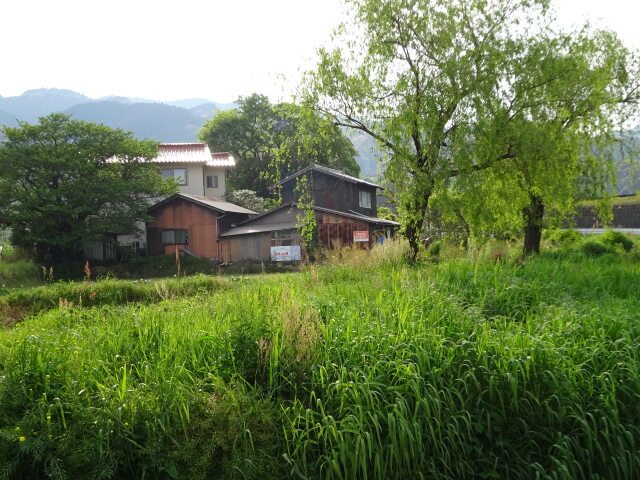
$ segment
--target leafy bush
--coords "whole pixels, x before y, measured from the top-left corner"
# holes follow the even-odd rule
[[[586,240],[582,242],[578,250],[586,255],[592,257],[598,257],[606,254],[615,253],[615,248],[595,240]]]
[[[439,241],[439,240],[434,242],[428,247],[427,251],[427,255],[431,257],[436,257],[440,255],[442,248],[442,241]]]
[[[631,238],[624,234],[620,232],[612,230],[609,230],[600,237],[601,242],[605,244],[613,247],[620,246],[625,252],[629,252],[633,248],[635,243]]]
[[[548,241],[551,245],[563,247],[569,247],[574,246],[581,242],[583,238],[581,234],[572,229],[566,229],[562,230],[553,230],[548,233]]]

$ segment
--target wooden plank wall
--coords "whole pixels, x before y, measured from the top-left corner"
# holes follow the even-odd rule
[[[367,223],[344,217],[323,212],[317,212],[316,217],[318,233],[318,239],[321,244],[331,249],[344,247],[353,243],[353,231],[370,231],[369,224]],[[359,242],[363,247],[370,248],[371,238],[369,243],[365,242]]]
[[[177,249],[185,248],[198,255],[207,258],[218,257],[216,221],[218,214],[214,211],[187,201],[178,199],[160,207],[154,211],[155,221],[148,223],[148,242],[150,254],[169,254],[175,251],[176,245],[162,245],[162,230],[188,230],[188,245],[177,245]]]
[[[249,260],[254,260],[265,261],[270,260],[271,232],[263,232],[261,233],[223,237],[221,240],[221,260],[227,262],[235,262]]]

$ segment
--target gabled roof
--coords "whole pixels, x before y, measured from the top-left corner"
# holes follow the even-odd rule
[[[207,166],[220,167],[230,167],[235,166],[235,161],[233,157],[230,153],[224,152],[211,153],[207,144],[201,143],[160,143],[159,148],[158,157],[152,160],[155,163],[180,163],[203,164]]]
[[[221,213],[241,213],[255,215],[256,212],[223,200],[216,198],[180,193],[171,196],[157,203],[149,208],[150,212],[178,198],[180,198]]]
[[[272,187],[279,186],[310,171],[318,171],[352,183],[361,184],[381,189],[385,189],[378,185],[346,174],[340,171],[316,164],[312,163],[303,169],[287,177]]]

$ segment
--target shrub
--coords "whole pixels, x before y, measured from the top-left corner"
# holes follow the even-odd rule
[[[431,244],[427,250],[427,255],[431,257],[435,257],[439,256],[442,249],[442,242],[440,241],[436,241]]]
[[[548,236],[548,240],[551,245],[562,247],[568,247],[577,245],[583,238],[581,234],[571,229],[567,229],[563,230],[554,230],[549,232]]]
[[[586,255],[592,257],[598,257],[610,253],[615,253],[615,248],[611,247],[610,245],[606,245],[600,242],[593,240],[585,240],[580,246],[579,250]]]
[[[624,234],[617,231],[609,230],[601,236],[601,241],[606,245],[613,247],[620,246],[627,252],[631,251],[634,246],[634,242],[631,238]]]

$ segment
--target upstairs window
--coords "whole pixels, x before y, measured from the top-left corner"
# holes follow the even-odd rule
[[[362,208],[371,208],[371,192],[370,192],[366,190],[359,190],[359,206]]]
[[[164,230],[162,233],[162,241],[163,245],[184,245],[188,244],[188,230]]]
[[[218,188],[219,185],[218,180],[218,176],[216,175],[212,175],[214,176],[207,176],[207,188]]]
[[[161,173],[162,177],[166,179],[170,178],[174,178],[179,186],[183,186],[187,185],[187,169],[161,169]]]

